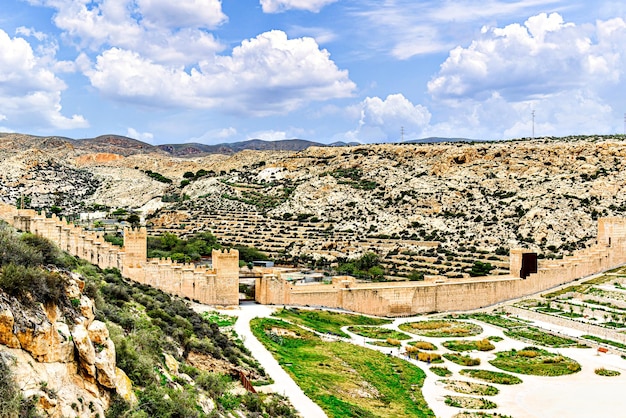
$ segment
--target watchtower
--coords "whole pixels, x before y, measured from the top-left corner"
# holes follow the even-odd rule
[[[137,228],[132,228],[124,227],[124,245],[122,249],[124,256],[123,267],[137,267],[146,262],[147,260],[147,232],[145,227]]]
[[[223,250],[214,250],[212,252],[212,266],[215,271],[216,277],[216,299],[215,303],[225,305],[238,305],[239,301],[239,253],[237,249]]]

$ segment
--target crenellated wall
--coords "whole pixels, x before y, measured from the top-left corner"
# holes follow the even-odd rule
[[[175,295],[192,299],[209,305],[237,305],[239,301],[239,254],[237,250],[212,250],[212,268],[198,267],[192,264],[180,264],[167,259],[147,259],[147,232],[145,228],[124,228],[124,247],[120,248],[104,240],[103,236],[91,231],[87,231],[53,215],[49,218],[32,210],[21,210],[9,205],[0,203],[0,218],[20,230],[42,236],[51,240],[63,250],[102,268],[118,268],[123,276],[140,283],[149,285]]]
[[[256,301],[265,304],[315,306],[338,308],[374,315],[401,316],[432,312],[472,310],[535,293],[616,267],[626,263],[626,218],[604,218],[599,220],[598,243],[584,250],[575,251],[573,255],[560,260],[546,260],[525,270],[534,271],[525,278],[520,277],[524,255],[530,253],[526,250],[511,250],[511,274],[507,276],[492,276],[468,279],[451,279],[442,283],[420,282],[359,283],[341,277],[330,284],[295,284],[280,278],[278,273],[268,274],[256,280]]]

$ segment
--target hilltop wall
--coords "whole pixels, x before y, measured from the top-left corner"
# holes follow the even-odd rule
[[[185,297],[205,304],[216,305],[237,305],[239,301],[238,279],[239,269],[239,254],[237,250],[212,250],[212,268],[198,267],[192,264],[180,264],[167,259],[147,259],[147,233],[145,228],[133,229],[124,227],[124,247],[120,248],[104,240],[104,237],[95,232],[85,230],[53,215],[49,218],[32,210],[18,209],[10,205],[0,203],[0,218],[20,230],[42,236],[51,240],[62,250],[87,261],[103,269],[116,268],[120,270],[123,276],[139,283],[146,284],[178,296]]]
[[[256,281],[256,301],[265,304],[313,306],[321,306],[344,309],[373,315],[392,316],[401,316],[432,312],[457,311],[476,309],[538,292],[613,268],[626,263],[626,220],[619,218],[603,218],[598,221],[598,244],[583,250],[575,251],[573,255],[560,260],[547,260],[539,263],[535,273],[530,273],[525,279],[520,277],[522,255],[529,252],[522,250],[513,250],[511,260],[511,274],[507,276],[491,276],[479,278],[451,280],[441,283],[412,282],[360,283],[344,278],[335,278],[331,284],[295,284],[282,279],[279,274],[268,274]]]

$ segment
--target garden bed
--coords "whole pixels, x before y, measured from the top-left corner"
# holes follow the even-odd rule
[[[453,320],[433,320],[429,321],[422,321],[406,323],[400,325],[400,329],[403,331],[422,336],[431,337],[439,337],[443,338],[450,337],[465,337],[477,335],[483,332],[483,328],[478,325],[472,323]]]
[[[476,379],[485,381],[491,383],[507,385],[521,384],[523,381],[519,377],[505,373],[479,369],[464,369],[460,371],[460,375],[465,375]]]
[[[523,374],[542,376],[557,376],[570,374],[578,372],[581,368],[579,363],[574,360],[567,357],[534,347],[527,347],[522,350],[514,350],[496,353],[496,358],[488,362],[501,370]]]

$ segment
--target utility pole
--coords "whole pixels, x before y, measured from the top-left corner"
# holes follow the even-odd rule
[[[626,113],[624,113],[624,135],[626,135]]]
[[[536,138],[535,137],[535,110],[533,109],[531,113],[532,113],[532,139]]]
[[[404,128],[405,127],[401,126],[401,142],[404,142]],[[626,113],[625,115],[625,124],[626,122]]]

